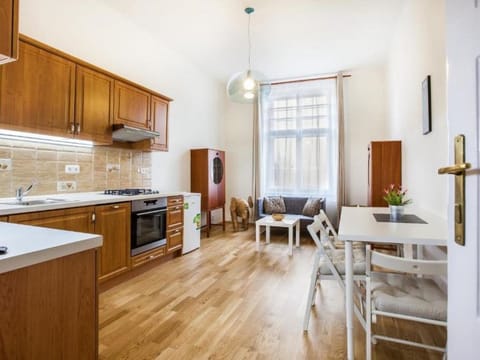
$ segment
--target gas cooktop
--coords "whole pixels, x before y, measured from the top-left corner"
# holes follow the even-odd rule
[[[136,188],[133,188],[129,189],[108,189],[104,191],[104,194],[109,195],[120,195],[127,196],[142,195],[159,194],[159,190],[146,189]]]

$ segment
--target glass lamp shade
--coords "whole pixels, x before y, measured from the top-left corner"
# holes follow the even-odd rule
[[[260,80],[264,77],[258,72],[249,70],[245,70],[247,71],[240,72],[233,75],[228,82],[227,87],[227,94],[230,100],[234,102],[243,103],[250,103],[254,102],[257,97],[260,84]]]

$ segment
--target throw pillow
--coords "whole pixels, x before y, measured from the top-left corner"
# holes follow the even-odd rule
[[[304,216],[314,217],[314,216],[319,214],[320,213],[321,205],[321,199],[319,198],[308,198],[307,202],[305,204],[302,212]]]
[[[265,197],[264,200],[264,207],[265,213],[269,214],[276,213],[285,213],[286,209],[284,201],[282,197],[281,196],[278,196],[274,197]]]

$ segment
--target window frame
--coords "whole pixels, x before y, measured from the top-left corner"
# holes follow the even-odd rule
[[[293,89],[291,94],[284,94],[273,98],[261,99],[264,107],[261,111],[262,117],[260,133],[261,134],[260,145],[263,154],[262,158],[262,186],[264,195],[272,195],[279,194],[305,196],[305,195],[322,196],[334,195],[337,186],[336,181],[337,157],[338,141],[334,141],[338,133],[337,125],[333,121],[337,121],[336,110],[336,84],[332,87],[311,89],[305,92]],[[302,166],[303,155],[302,151],[303,139],[313,137],[319,142],[325,139],[328,151],[327,164],[329,171],[327,179],[327,188],[320,189],[304,188],[302,170],[297,166]],[[291,139],[295,139],[295,171],[293,188],[287,187],[275,187],[275,166],[268,166],[265,164],[273,164],[275,156],[274,143],[276,139]],[[274,129],[275,121],[287,121],[294,119],[294,128],[288,128],[288,122],[283,129]],[[317,123],[317,127],[303,128],[304,119],[310,119]],[[313,108],[312,115],[298,115],[303,109]],[[310,105],[302,104],[303,100],[310,98],[314,99]],[[285,106],[274,107],[275,102],[283,102]],[[280,111],[284,111],[286,115],[282,118],[276,115]],[[291,99],[295,99],[295,106],[287,105]],[[325,125],[321,124],[322,117],[327,120]],[[319,98],[324,97],[323,103],[314,98]],[[325,106],[327,111],[317,111]],[[292,109],[294,116],[287,116]]]

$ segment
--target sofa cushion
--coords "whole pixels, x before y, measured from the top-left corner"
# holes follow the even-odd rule
[[[318,214],[320,213],[321,205],[321,199],[319,198],[308,198],[303,208],[302,214],[306,216],[313,217]]]
[[[284,201],[282,197],[280,196],[276,197],[272,196],[273,197],[265,197],[264,200],[264,207],[265,213],[269,214],[276,213],[286,213],[286,209]]]
[[[286,213],[291,214],[295,214],[299,215],[302,214],[303,208],[308,198],[304,197],[292,197],[288,196],[290,197],[282,197],[284,201],[286,209]]]

